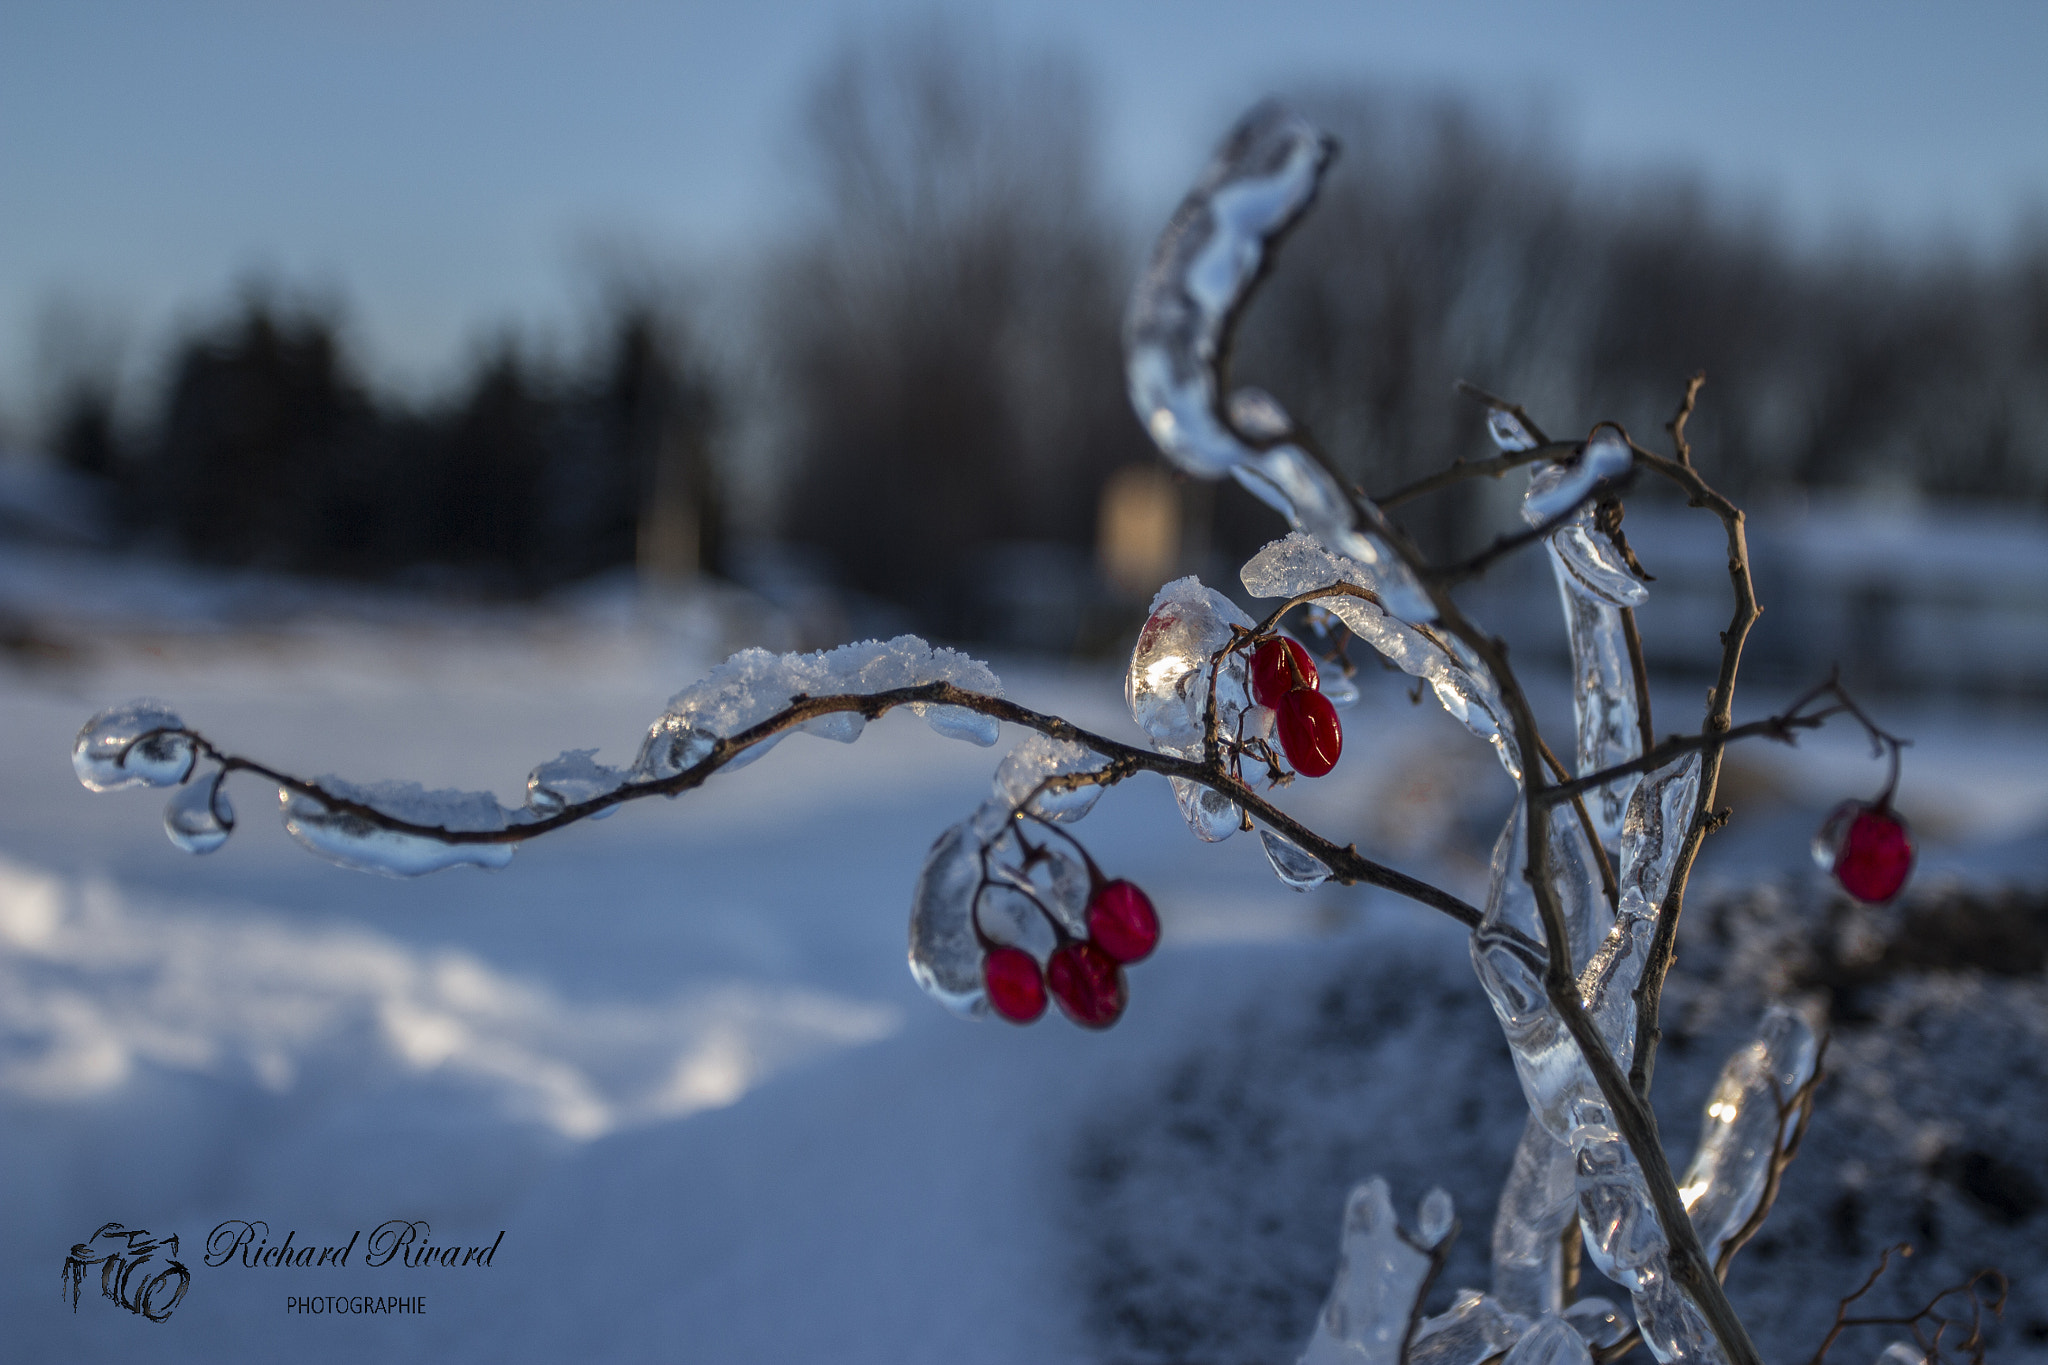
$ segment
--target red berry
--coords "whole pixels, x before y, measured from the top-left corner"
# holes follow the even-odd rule
[[[1897,894],[1910,873],[1914,857],[1913,843],[1905,822],[1887,806],[1882,809],[1852,799],[1835,808],[1815,838],[1814,853],[1850,896],[1868,903],[1884,902]]]
[[[1122,971],[1116,960],[1092,942],[1072,939],[1055,949],[1048,963],[1046,977],[1051,993],[1071,1021],[1086,1028],[1107,1028],[1119,1018],[1127,1002],[1127,991]]]
[[[985,957],[983,971],[988,997],[994,1010],[1005,1019],[1021,1024],[1030,1023],[1042,1015],[1047,1003],[1045,986],[1037,961],[1029,954],[1018,948],[1005,946],[991,949]]]
[[[1250,686],[1254,700],[1261,706],[1276,709],[1281,699],[1297,688],[1295,676],[1288,666],[1288,659],[1291,654],[1304,685],[1312,690],[1318,687],[1318,673],[1310,656],[1299,643],[1283,637],[1277,637],[1262,644],[1254,653],[1250,673]]]
[[[1160,929],[1156,911],[1145,893],[1127,879],[1116,879],[1103,884],[1090,899],[1086,914],[1088,930],[1092,941],[1111,958],[1121,964],[1135,963],[1149,955],[1157,945]]]
[[[1291,765],[1304,777],[1321,777],[1331,771],[1341,755],[1343,741],[1341,724],[1334,706],[1317,691],[1298,690],[1283,697],[1276,709],[1276,728],[1281,747]]]

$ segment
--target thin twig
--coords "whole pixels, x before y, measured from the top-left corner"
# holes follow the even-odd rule
[[[1362,856],[1354,845],[1340,846],[1307,828],[1220,766],[1176,758],[1095,734],[1066,720],[942,681],[874,693],[793,698],[789,706],[738,734],[716,740],[709,755],[691,767],[668,777],[631,782],[599,796],[566,805],[554,815],[490,830],[457,830],[409,821],[253,760],[224,752],[190,729],[152,731],[188,735],[202,754],[228,771],[248,771],[377,829],[459,845],[521,843],[632,801],[692,791],[742,752],[823,715],[853,712],[871,721],[904,705],[946,705],[976,712],[1082,746],[1104,756],[1109,762],[1095,773],[1072,775],[1072,785],[1113,785],[1144,770],[1182,779],[1216,790],[1322,863],[1339,883],[1375,885],[1438,910],[1471,928],[1480,922],[1481,911],[1448,892]]]

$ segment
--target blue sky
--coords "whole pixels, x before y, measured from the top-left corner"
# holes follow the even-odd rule
[[[12,0],[0,9],[0,415],[30,413],[37,321],[55,298],[73,299],[149,353],[177,321],[213,310],[252,272],[343,299],[357,346],[380,375],[430,385],[460,363],[480,336],[509,323],[544,328],[573,318],[592,243],[625,241],[718,275],[778,228],[800,201],[793,114],[806,82],[844,37],[970,9],[1007,45],[1065,48],[1080,59],[1099,89],[1106,175],[1120,204],[1147,221],[1162,216],[1232,112],[1268,90],[1307,80],[1464,88],[1549,119],[1565,147],[1591,168],[1684,167],[1777,212],[1805,238],[1856,231],[1902,242],[1998,245],[2020,212],[2048,201],[2048,4],[1528,4],[1475,0],[1402,5],[1314,0],[1160,3],[991,0],[971,8],[897,0],[763,0],[745,5],[604,0],[107,3]]]

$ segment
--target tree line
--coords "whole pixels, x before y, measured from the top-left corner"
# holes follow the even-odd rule
[[[324,317],[259,301],[177,342],[154,408],[138,429],[116,427],[103,386],[75,386],[49,442],[68,463],[117,487],[127,521],[203,561],[378,578],[441,569],[512,592],[532,592],[635,560],[677,572],[721,567],[738,452],[771,461],[754,530],[810,549],[843,584],[890,600],[942,633],[978,635],[1002,547],[1033,546],[1084,570],[1096,552],[1096,509],[1114,472],[1152,459],[1123,398],[1117,322],[1141,248],[1099,181],[1088,83],[1070,62],[1008,53],[943,25],[912,38],[850,43],[814,84],[802,117],[815,207],[766,251],[752,289],[750,362],[764,381],[741,386],[691,352],[682,321],[649,299],[621,298],[598,354],[565,371],[499,346],[446,399],[419,408],[370,391]],[[1311,426],[1343,472],[1373,492],[1482,448],[1479,422],[1451,390],[1462,377],[1571,421],[1600,410],[1653,434],[1692,371],[1710,376],[1692,438],[1734,496],[1884,483],[1941,495],[2048,501],[2048,233],[2037,224],[2000,255],[1798,246],[1771,221],[1679,176],[1593,176],[1505,117],[1468,101],[1311,92],[1298,102],[1344,141],[1338,168],[1242,331],[1234,376],[1270,389]],[[1276,529],[1269,512],[1232,491],[1181,490],[1183,567],[1252,548]],[[1498,495],[1476,487],[1432,503],[1418,532],[1430,547],[1455,550],[1490,536]]]

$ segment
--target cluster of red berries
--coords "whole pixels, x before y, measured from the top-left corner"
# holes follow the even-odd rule
[[[1275,731],[1282,750],[1291,766],[1304,777],[1317,778],[1331,772],[1342,753],[1342,726],[1332,703],[1320,693],[1317,668],[1306,650],[1292,639],[1277,637],[1260,645],[1251,659],[1250,686],[1254,702],[1275,712]]]
[[[1160,932],[1158,916],[1144,891],[1125,879],[1097,879],[1086,909],[1087,938],[1076,938],[1055,926],[1059,939],[1042,972],[1037,959],[1020,947],[991,946],[984,956],[983,976],[990,1004],[1001,1017],[1019,1024],[1032,1023],[1046,1011],[1048,991],[1073,1023],[1092,1029],[1107,1028],[1120,1017],[1129,998],[1122,968],[1143,959],[1156,948]]]
[[[1889,900],[1900,890],[1910,873],[1914,859],[1913,841],[1905,822],[1891,808],[1887,794],[1874,804],[1852,799],[1841,804],[1829,816],[1814,838],[1813,855],[1821,867],[1832,874],[1841,887],[1856,900],[1874,904]]]

